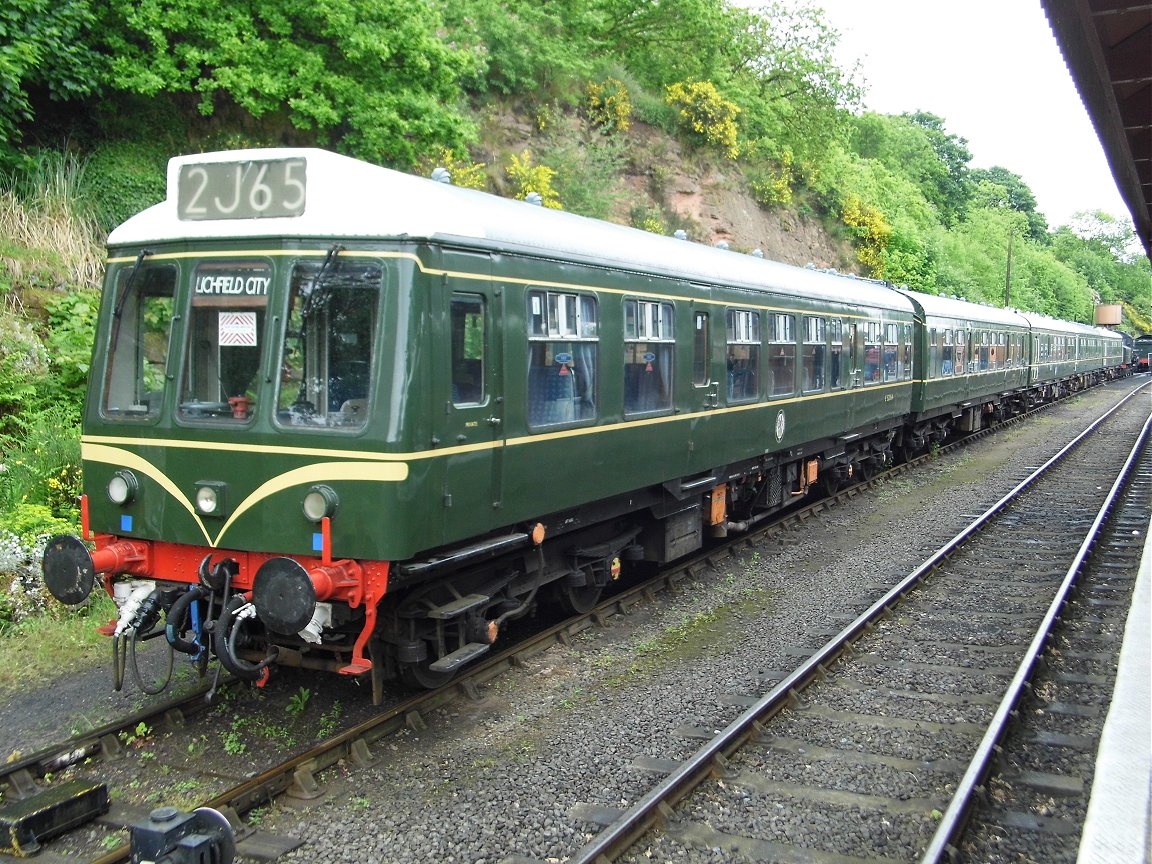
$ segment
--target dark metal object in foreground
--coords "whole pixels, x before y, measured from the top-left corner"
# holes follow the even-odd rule
[[[29,797],[12,803],[0,810],[0,830],[3,836],[1,851],[22,858],[33,855],[39,851],[41,842],[64,833],[97,817],[110,809],[107,784],[76,780],[61,784],[36,793]]]

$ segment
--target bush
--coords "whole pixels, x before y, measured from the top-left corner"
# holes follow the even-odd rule
[[[488,180],[485,163],[471,162],[469,158],[460,157],[453,149],[442,149],[434,159],[422,161],[418,170],[424,177],[430,177],[435,168],[444,168],[450,173],[452,185],[475,190],[486,191],[488,187]]]
[[[735,103],[723,97],[711,82],[703,81],[690,83],[678,82],[667,87],[666,101],[671,105],[678,107],[681,123],[698,139],[719,149],[724,156],[735,160],[739,154],[736,119],[741,110]]]
[[[594,140],[585,145],[570,145],[561,147],[549,154],[549,162],[556,170],[554,185],[560,198],[569,212],[600,219],[610,219],[619,198],[618,182],[625,160],[623,148],[618,139],[594,136]]]
[[[78,516],[77,500],[81,492],[80,444],[76,418],[66,408],[52,407],[30,414],[25,424],[27,430],[19,442],[10,443],[0,470],[0,526],[23,536],[34,533],[36,520],[46,515],[37,509],[21,510],[25,507],[44,507],[49,518],[75,522]]]
[[[64,410],[73,423],[78,422],[87,388],[101,294],[95,290],[80,289],[70,293],[52,296],[47,303],[49,329],[46,338],[46,346],[50,354],[49,363],[52,374],[42,389],[43,397],[54,405]]]
[[[609,77],[602,83],[588,83],[586,90],[585,106],[590,123],[607,133],[618,131],[626,131],[631,126],[632,105],[628,88],[617,78]]]
[[[27,417],[38,405],[39,386],[47,376],[49,359],[48,354],[31,324],[24,316],[6,308],[0,308],[0,447],[6,441],[24,437],[27,432]]]
[[[795,177],[792,154],[786,150],[778,161],[779,171],[770,170],[750,173],[750,190],[753,198],[763,207],[786,206],[792,203]]]
[[[514,197],[522,199],[534,192],[540,195],[544,206],[554,209],[563,209],[559,197],[553,186],[553,180],[556,174],[555,170],[543,165],[533,165],[533,157],[530,150],[525,149],[520,155],[513,154],[506,172],[514,187]]]
[[[149,147],[140,141],[108,144],[97,149],[89,157],[84,186],[84,196],[91,204],[94,215],[102,231],[107,233],[133,215],[165,199],[166,195],[166,168],[168,151],[166,146]]]

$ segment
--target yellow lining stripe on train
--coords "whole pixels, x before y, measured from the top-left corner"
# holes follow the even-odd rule
[[[129,468],[153,480],[190,513],[209,545],[215,549],[224,535],[238,518],[264,500],[289,488],[327,481],[365,480],[371,482],[401,482],[408,477],[408,464],[355,461],[315,463],[287,471],[268,480],[252,492],[234,508],[216,536],[212,537],[208,527],[188,496],[189,491],[194,494],[195,490],[182,491],[162,470],[136,453],[120,448],[86,442],[82,444],[82,459]]]
[[[824,393],[818,393],[694,412],[633,419],[605,425],[585,426],[548,431],[512,438],[412,452],[402,453],[293,446],[228,443],[226,448],[237,452],[382,462],[407,462],[508,447],[524,446],[543,442],[611,432],[757,410],[772,410],[802,402],[851,395],[854,389]],[[81,437],[82,455],[86,446],[109,445],[215,451],[226,445],[213,441],[90,435]],[[872,393],[890,389],[907,387],[917,382],[908,381],[868,386],[867,392]]]

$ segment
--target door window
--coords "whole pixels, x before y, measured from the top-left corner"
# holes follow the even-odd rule
[[[480,404],[486,401],[485,384],[485,362],[486,344],[484,299],[481,295],[467,294],[452,294],[450,310],[451,368],[452,384],[452,402],[456,405],[469,405]]]

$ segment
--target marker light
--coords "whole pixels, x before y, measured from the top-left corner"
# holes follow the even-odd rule
[[[133,473],[128,470],[118,470],[109,481],[107,488],[107,495],[112,502],[119,505],[124,505],[134,500],[139,488],[138,483]]]
[[[202,487],[197,490],[196,501],[197,509],[202,513],[208,515],[213,513],[217,510],[218,504],[218,496],[216,490],[210,487]]]
[[[339,503],[338,497],[335,491],[326,485],[319,485],[311,488],[303,499],[302,505],[304,514],[310,521],[319,522],[325,517],[330,517],[334,515]]]
[[[196,509],[201,515],[220,517],[226,516],[226,492],[227,484],[220,481],[199,481],[196,485],[195,503]]]

